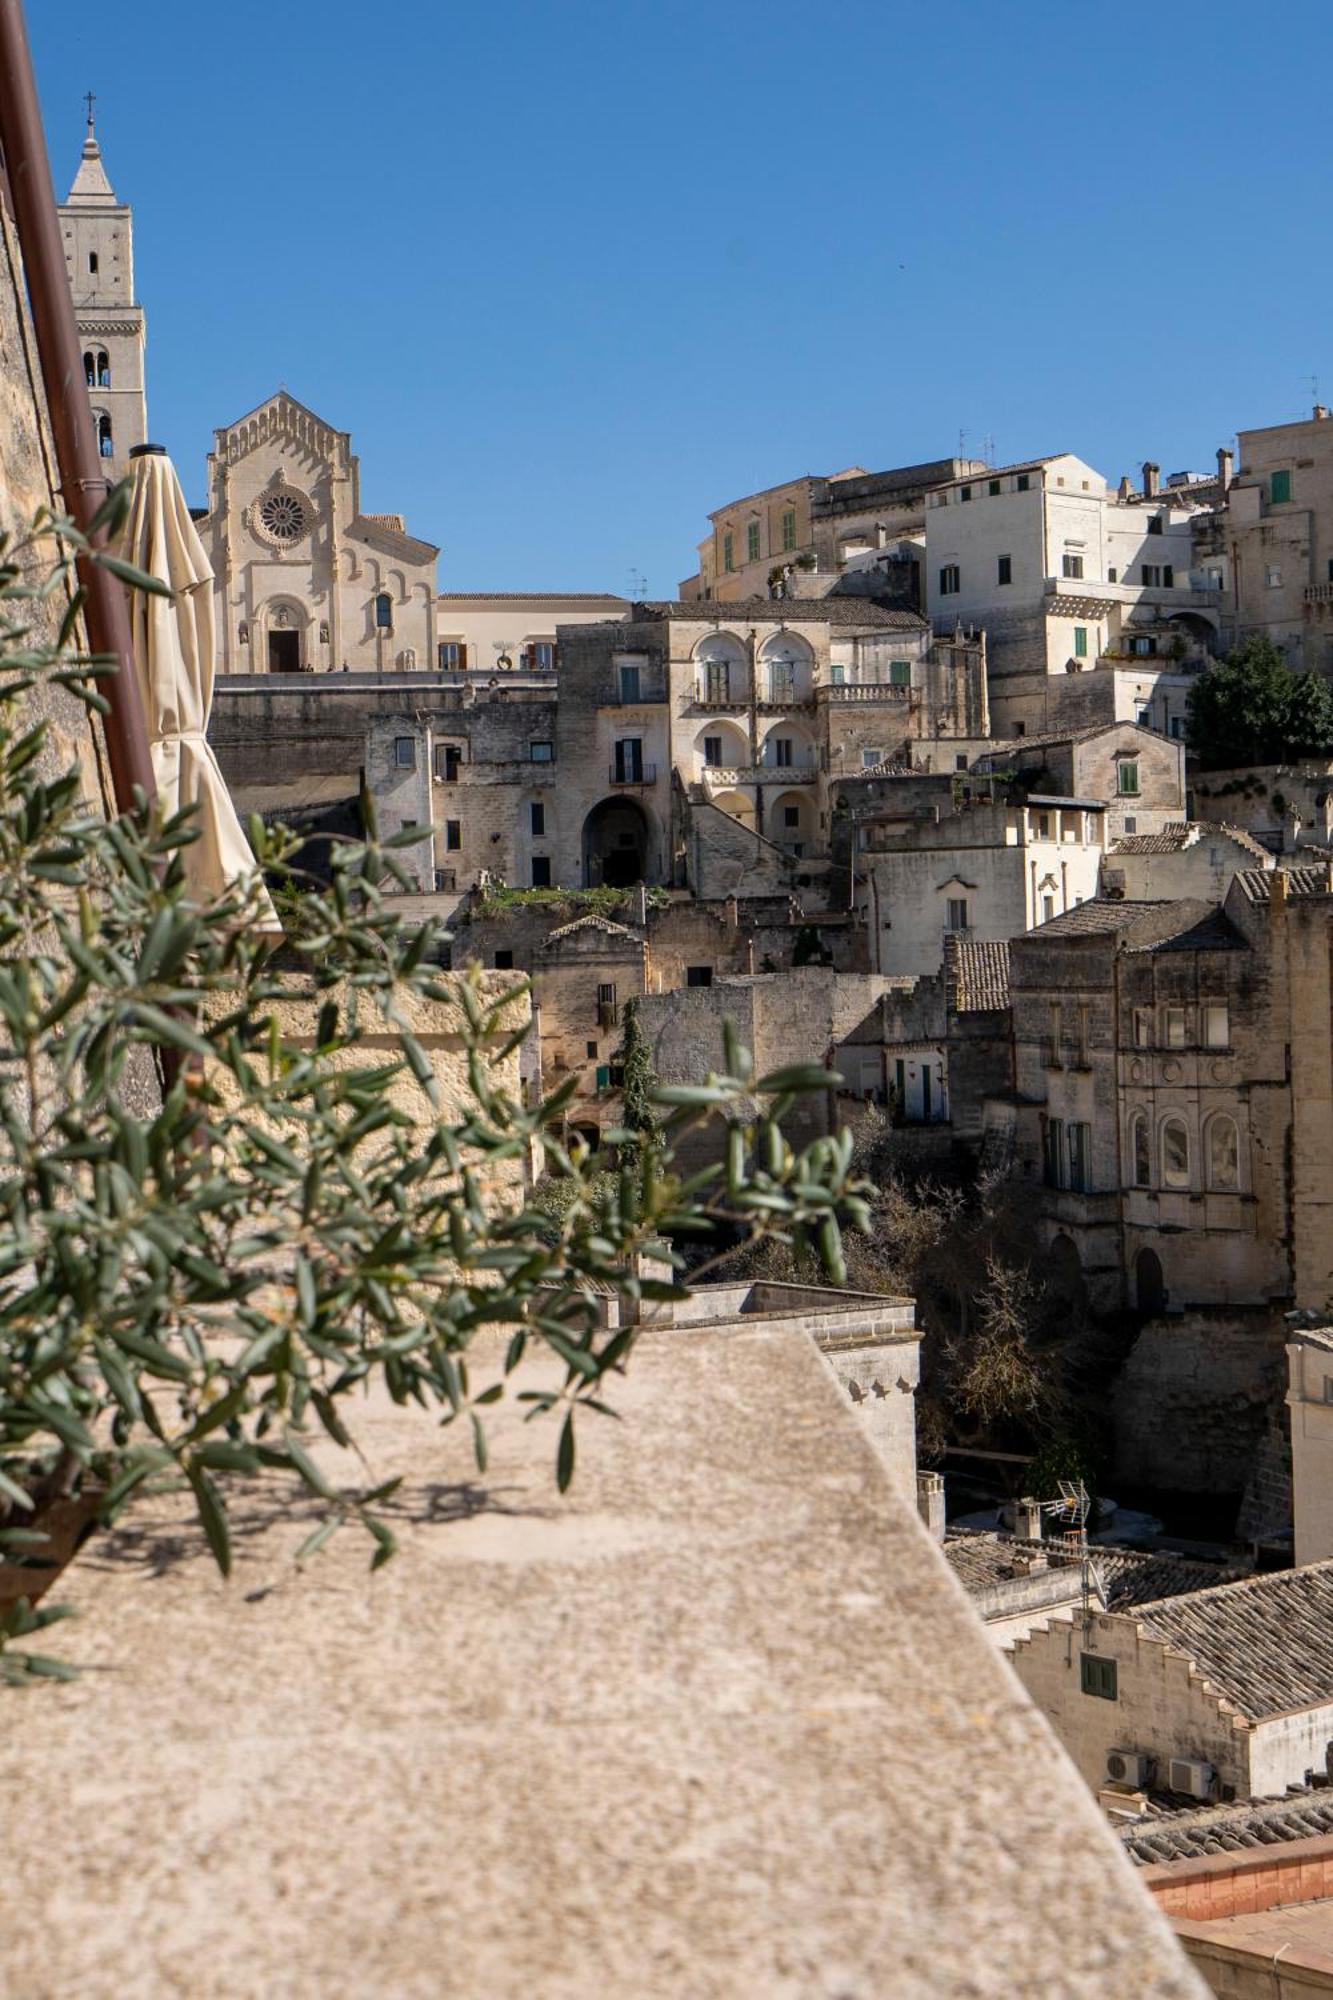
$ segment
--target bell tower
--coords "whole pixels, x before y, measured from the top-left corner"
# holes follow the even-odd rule
[[[60,227],[99,446],[110,480],[127,474],[131,447],[146,441],[145,354],[145,315],[135,295],[131,207],[118,201],[105,169],[94,129],[92,92],[88,94],[85,138],[79,167],[65,203],[59,206]]]

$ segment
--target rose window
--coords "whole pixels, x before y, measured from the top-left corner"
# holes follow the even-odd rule
[[[308,517],[302,501],[290,493],[280,492],[269,495],[260,503],[259,513],[263,526],[274,541],[291,544],[304,534],[308,525]]]

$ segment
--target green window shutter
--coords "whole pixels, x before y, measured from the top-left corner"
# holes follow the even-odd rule
[[[1272,473],[1270,481],[1270,504],[1281,504],[1291,501],[1292,477],[1290,470],[1282,470]]]
[[[894,686],[910,686],[911,678],[911,663],[906,660],[892,660],[890,664],[890,683]]]
[[[1076,657],[1083,658],[1088,656],[1088,635],[1087,628],[1079,626],[1074,628],[1074,653]]]
[[[747,528],[747,560],[752,561],[758,560],[760,555],[760,531],[758,522],[751,522]]]

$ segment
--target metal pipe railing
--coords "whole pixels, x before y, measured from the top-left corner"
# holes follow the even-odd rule
[[[85,533],[109,490],[94,431],[21,0],[0,0],[0,139],[27,284],[65,511]],[[118,671],[101,686],[109,705],[104,724],[115,804],[122,813],[133,809],[136,787],[151,798],[155,790],[147,730],[133,658],[125,587],[101,565],[81,557],[77,570],[85,595],[84,613],[90,651],[115,661]]]

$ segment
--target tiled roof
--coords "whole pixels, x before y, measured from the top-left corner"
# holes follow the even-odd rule
[[[1228,1579],[1228,1573],[1214,1564],[1170,1551],[1150,1552],[1093,1544],[1089,1555],[1100,1584],[1100,1593],[1108,1611],[1124,1611],[1141,1604],[1206,1589]],[[1055,1540],[1030,1541],[996,1531],[950,1531],[942,1552],[966,1589],[983,1590],[1015,1577],[1015,1556],[1045,1554],[1052,1568],[1077,1567],[1069,1555]]]
[[[1142,1866],[1233,1851],[1240,1851],[1333,1834],[1333,1791],[1323,1788],[1284,1797],[1182,1810],[1159,1811],[1120,1827],[1119,1836],[1131,1860]]]
[[[406,533],[405,519],[401,514],[393,513],[366,513],[361,518],[378,526],[391,529],[399,533]]]
[[[1002,1010],[1009,1005],[1009,941],[990,942],[972,941],[948,935],[945,940],[944,962],[947,1005],[951,1011],[962,1013]]]
[[[1036,931],[1027,933],[1025,939],[1110,934],[1132,928],[1139,917],[1161,907],[1144,900],[1111,900],[1099,898],[1082,904],[1041,924]]]
[[[1221,909],[1217,908],[1200,917],[1186,919],[1178,929],[1165,936],[1160,936],[1140,945],[1130,945],[1129,950],[1155,953],[1200,950],[1250,950],[1248,941]]]
[[[928,621],[916,612],[879,605],[867,598],[828,596],[811,599],[785,599],[752,598],[747,600],[645,601],[633,604],[632,617],[668,618],[700,623],[782,623],[793,625],[825,623],[899,630],[916,633],[929,629]]]
[[[987,466],[983,472],[960,475],[953,479],[941,482],[941,486],[952,486],[967,483],[976,483],[983,480],[1026,471],[1038,470],[1060,458],[1075,455],[1062,452],[1030,460],[996,467]]]
[[[1139,1605],[1136,1614],[1150,1631],[1185,1652],[1212,1684],[1251,1720],[1333,1702],[1333,1560]]]
[[[1330,892],[1330,871],[1327,865],[1290,867],[1282,871],[1286,878],[1286,891],[1289,899],[1327,896]],[[1244,870],[1237,873],[1236,880],[1249,901],[1259,905],[1268,902],[1272,894],[1274,870]]]
[[[1109,1610],[1117,1611],[1170,1597],[1199,1592],[1236,1579],[1233,1573],[1215,1564],[1171,1551],[1140,1551],[1111,1547],[1093,1547],[1092,1556],[1103,1583],[1103,1593]]]
[[[438,547],[408,533],[400,516],[362,514],[353,517],[347,531],[350,537],[360,539],[371,538],[408,560],[423,564],[434,561],[440,552]]]
[[[976,761],[988,760],[998,755],[1034,749],[1060,746],[1086,741],[1114,731],[1138,735],[1157,734],[1145,729],[1141,725],[1124,721],[1105,721],[1064,731],[993,740],[989,749],[979,754]],[[1166,740],[1157,735],[1158,742]]]
[[[1253,836],[1243,829],[1223,823],[1192,821],[1188,822],[1170,822],[1158,833],[1124,836],[1111,844],[1107,855],[1143,855],[1177,853],[1198,844],[1206,837],[1224,836],[1247,852],[1261,858],[1267,858],[1267,851]]]

